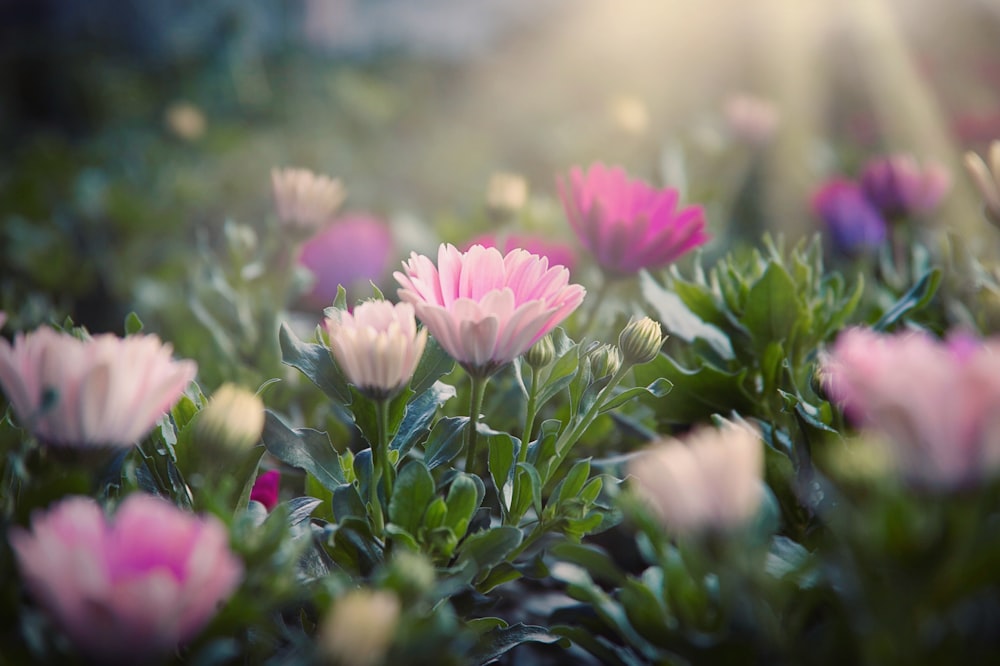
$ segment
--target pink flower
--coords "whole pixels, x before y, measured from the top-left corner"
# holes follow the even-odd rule
[[[165,501],[149,495],[132,494],[123,501],[112,521],[106,518],[99,505],[88,497],[70,497],[46,511],[33,513],[31,531],[13,527],[8,536],[27,589],[84,654],[101,662],[140,663],[162,656],[196,636],[242,579],[242,563],[229,551],[227,530],[216,518],[191,516]]]
[[[357,306],[352,313],[335,310],[334,315],[325,320],[330,340],[331,352],[350,382],[368,396],[377,399],[391,397],[408,384],[424,351],[427,338],[427,329],[417,330],[413,305],[406,303],[393,304],[387,301],[366,301]]]
[[[763,498],[763,444],[755,432],[746,427],[728,426],[722,429],[704,427],[688,435],[683,441],[667,440],[656,443],[633,460],[629,466],[629,475],[635,479],[637,490],[668,529],[678,534],[690,534],[706,531],[731,529],[746,524],[757,512]]]
[[[335,211],[343,201],[345,194],[343,186],[339,180],[301,168],[272,169],[272,191],[279,220],[283,227],[295,232],[314,232],[328,222]]]
[[[437,267],[428,257],[414,253],[403,265],[406,273],[396,272],[394,276],[401,286],[398,293],[402,300],[413,304],[417,315],[445,350],[473,375],[484,376],[489,375],[524,352],[567,317],[583,300],[586,292],[582,286],[569,283],[569,271],[563,266],[549,267],[548,260],[519,248],[502,255],[497,249],[475,245],[463,253],[450,244],[439,246]]]
[[[860,179],[861,187],[866,197],[885,215],[891,217],[928,213],[937,207],[951,186],[950,174],[942,165],[930,162],[921,167],[912,155],[894,155],[871,160],[865,165]]]
[[[495,247],[503,253],[519,248],[548,259],[550,266],[562,265],[571,271],[575,268],[576,258],[574,250],[569,244],[549,240],[543,237],[527,234],[505,234],[490,233],[479,236],[467,244],[466,249],[477,244],[486,247]]]
[[[689,206],[678,209],[679,191],[671,188],[657,189],[640,180],[632,180],[621,167],[608,168],[597,162],[585,174],[578,166],[572,169],[567,180],[558,177],[559,193],[570,223],[582,243],[595,257],[598,263],[606,270],[619,275],[632,275],[644,268],[653,269],[663,267],[709,240],[705,227],[704,210],[699,206]]]
[[[106,333],[84,340],[43,326],[32,333],[16,335],[13,345],[0,338],[0,383],[13,406],[19,422],[41,440],[50,444],[72,446],[129,446],[148,433],[158,419],[175,404],[196,374],[197,364],[188,360],[176,361],[171,358],[172,347],[152,335],[135,335],[123,339]]]
[[[305,243],[298,261],[316,277],[310,291],[304,298],[306,305],[313,308],[322,308],[332,304],[337,294],[338,285],[342,285],[349,290],[366,285],[370,281],[379,282],[386,273],[393,254],[393,242],[390,230],[384,222],[368,214],[356,213],[341,217]]]
[[[883,436],[891,459],[905,478],[923,485],[956,486],[973,482],[1000,467],[1000,338],[983,342],[964,335],[953,335],[944,343],[926,334],[906,332],[890,335],[854,327],[842,333],[822,361],[821,372],[828,395],[843,408],[848,417],[861,427]]]
[[[752,146],[761,146],[767,143],[774,135],[780,120],[778,111],[774,104],[767,99],[745,94],[735,94],[726,99],[723,110],[725,118],[731,134],[738,139]]]
[[[280,485],[280,472],[277,470],[270,470],[258,476],[251,490],[250,500],[260,502],[270,512],[278,504]]]

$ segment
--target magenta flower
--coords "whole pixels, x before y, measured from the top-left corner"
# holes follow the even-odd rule
[[[862,190],[870,202],[889,218],[928,213],[937,207],[951,186],[951,179],[947,170],[940,164],[930,162],[921,167],[912,155],[894,155],[871,160],[865,165],[860,180]]]
[[[255,481],[250,494],[250,500],[259,502],[270,512],[277,504],[279,499],[280,481],[280,472],[277,470],[271,470],[261,474]]]
[[[821,370],[825,389],[832,400],[840,405],[851,420],[862,428],[883,435],[890,458],[905,478],[922,485],[957,486],[975,481],[1000,467],[1000,338],[984,342],[962,335],[952,335],[945,343],[925,334],[906,332],[890,335],[854,327],[842,333],[823,360]]]
[[[312,308],[321,308],[331,305],[336,297],[338,286],[342,285],[349,290],[367,285],[370,280],[377,283],[385,276],[394,252],[391,231],[383,221],[369,214],[356,213],[341,217],[306,242],[301,251],[299,262],[314,275],[315,280],[309,292],[304,298],[305,304]]]
[[[880,213],[864,196],[860,188],[855,182],[840,178],[833,178],[822,185],[813,196],[811,203],[814,212],[824,223],[833,247],[844,254],[855,254],[878,247],[886,240],[887,225]]]
[[[427,328],[418,332],[414,315],[414,306],[409,303],[394,304],[387,301],[366,301],[357,306],[353,313],[336,310],[324,321],[329,334],[331,352],[350,382],[372,399],[382,399],[393,396],[408,384],[422,356],[427,341]]]
[[[473,245],[481,245],[488,248],[493,246],[505,254],[511,250],[520,248],[537,255],[547,258],[550,266],[564,266],[572,272],[576,263],[576,255],[572,247],[568,244],[550,240],[539,236],[528,234],[504,234],[490,233],[478,236],[467,244],[466,250]]]
[[[30,531],[14,526],[8,535],[26,588],[84,654],[98,661],[114,663],[148,663],[195,637],[237,587],[242,577],[242,563],[229,551],[227,530],[216,518],[190,515],[162,499],[137,493],[125,498],[112,521],[108,520],[94,499],[72,496],[45,512],[34,512]]]
[[[445,350],[473,375],[487,376],[523,353],[570,314],[583,300],[586,291],[582,286],[569,283],[569,271],[563,266],[550,267],[547,259],[520,249],[513,250],[503,255],[496,249],[476,245],[463,253],[453,246],[444,244],[439,247],[437,267],[428,257],[414,253],[403,265],[405,271],[393,274],[401,286],[398,292],[401,299],[412,304],[417,315]]]
[[[663,267],[711,239],[705,231],[704,210],[699,206],[689,206],[678,209],[679,192],[671,188],[657,189],[640,180],[632,180],[621,167],[608,168],[597,162],[585,173],[578,167],[571,169],[568,179],[558,178],[557,183],[566,214],[579,239],[605,270],[618,275],[633,275],[643,268],[652,269]]]
[[[158,419],[177,402],[197,371],[196,363],[188,360],[176,361],[171,358],[172,347],[152,335],[135,335],[123,339],[106,333],[84,340],[43,326],[32,333],[16,335],[13,345],[0,338],[0,383],[13,406],[20,424],[45,443],[66,446],[129,446],[148,433]]]

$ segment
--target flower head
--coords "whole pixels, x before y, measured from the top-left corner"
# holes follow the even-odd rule
[[[427,338],[427,329],[417,330],[413,305],[406,303],[393,304],[387,301],[367,301],[357,306],[352,313],[336,310],[325,321],[329,335],[332,354],[350,382],[361,391],[374,399],[390,397],[408,384],[424,351]]]
[[[301,168],[271,169],[272,189],[279,220],[285,228],[293,231],[308,233],[316,231],[329,221],[335,210],[340,206],[345,196],[344,188],[339,180]]]
[[[751,429],[738,426],[728,426],[722,429],[704,427],[687,436],[683,441],[667,440],[654,444],[629,465],[629,474],[636,479],[637,490],[668,529],[680,535],[735,528],[745,524],[757,513],[763,498],[763,446],[757,434]]]
[[[213,454],[223,459],[245,452],[258,443],[264,427],[265,417],[264,405],[258,394],[232,384],[224,384],[215,391],[199,415],[195,428],[194,438],[197,446],[210,448]]]
[[[987,219],[995,225],[1000,226],[1000,141],[994,141],[990,146],[988,154],[988,163],[975,153],[970,151],[965,156],[965,166],[983,200]]]
[[[260,475],[255,481],[250,494],[250,500],[259,502],[269,511],[273,510],[278,503],[280,487],[280,472],[277,470],[270,470]]]
[[[507,215],[512,214],[523,208],[528,198],[528,182],[521,174],[500,171],[492,174],[488,182],[486,197],[486,202],[489,209],[501,215]]]
[[[527,233],[517,234],[503,234],[491,233],[480,235],[466,245],[466,249],[474,245],[481,245],[485,247],[494,247],[504,254],[518,248],[526,250],[531,253],[547,258],[550,266],[563,266],[572,272],[576,264],[576,254],[569,244]]]
[[[969,483],[1000,468],[1000,339],[983,342],[964,335],[953,335],[943,342],[923,333],[902,332],[894,335],[880,334],[868,329],[852,328],[842,333],[821,363],[825,391],[857,425],[883,436],[894,464],[904,477],[917,484],[951,487]]]
[[[834,178],[825,183],[812,197],[812,209],[823,222],[830,236],[833,247],[844,254],[855,254],[878,246],[884,242],[887,234],[887,225],[880,213],[865,197],[860,188],[855,182],[839,178]]]
[[[709,240],[705,227],[704,210],[698,206],[689,206],[678,209],[679,192],[671,188],[657,189],[640,180],[632,180],[621,167],[608,168],[597,162],[586,173],[577,166],[571,170],[567,179],[558,178],[559,193],[569,221],[581,242],[594,256],[603,269],[618,275],[632,275],[644,268],[653,269],[662,267]]]
[[[335,601],[333,608],[324,621],[319,640],[321,651],[335,663],[350,666],[375,666],[382,662],[391,645],[402,608],[400,600],[396,595],[389,591],[357,589],[347,593]]]
[[[196,374],[197,366],[193,361],[171,359],[172,348],[152,335],[135,335],[124,338],[105,333],[85,340],[43,326],[32,333],[16,335],[13,345],[0,338],[0,383],[13,406],[19,422],[41,440],[49,444],[68,446],[129,446],[148,432],[162,415],[175,404]]]
[[[871,160],[865,165],[860,180],[862,190],[870,202],[889,218],[927,213],[936,208],[951,186],[950,174],[942,165],[930,162],[921,167],[912,155],[894,155]]]
[[[227,529],[213,516],[195,517],[152,495],[132,494],[123,501],[112,521],[107,519],[99,505],[88,497],[70,497],[43,513],[33,513],[31,529],[11,528],[9,538],[27,589],[84,654],[104,663],[143,663],[162,656],[194,637],[217,611],[219,604],[230,596],[242,578],[242,563],[229,551]]]
[[[660,324],[648,317],[644,317],[638,320],[631,320],[622,331],[619,336],[619,344],[624,362],[630,365],[639,365],[650,362],[658,355],[664,340]]]
[[[303,298],[307,306],[318,308],[329,306],[335,300],[339,286],[343,286],[349,291],[370,281],[379,282],[385,275],[394,252],[392,234],[385,222],[369,214],[355,213],[340,217],[327,227],[304,243],[299,258],[299,263],[311,272],[315,278],[309,293]]]
[[[444,349],[471,373],[482,376],[489,375],[527,350],[571,313],[583,300],[586,291],[582,286],[569,283],[569,271],[563,266],[550,267],[547,259],[517,248],[503,255],[496,249],[475,245],[464,253],[451,245],[440,245],[437,267],[428,257],[414,253],[403,265],[404,271],[393,274],[401,286],[398,293],[402,300],[413,304],[417,315]]]

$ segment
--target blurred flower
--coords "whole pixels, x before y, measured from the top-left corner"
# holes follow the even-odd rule
[[[30,531],[14,526],[8,536],[28,591],[66,633],[81,652],[103,663],[144,663],[162,657],[196,636],[242,579],[242,563],[229,551],[227,529],[213,516],[196,517],[161,499],[145,494],[131,494],[121,504],[113,520],[108,520],[95,500],[83,497],[67,498],[45,512],[34,512]]]
[[[984,201],[986,218],[995,225],[1000,226],[1000,141],[994,141],[990,146],[988,154],[989,163],[985,162],[982,157],[971,151],[965,154],[964,161],[967,170]]]
[[[517,248],[503,255],[496,249],[475,245],[463,253],[453,246],[442,244],[439,249],[437,267],[428,257],[414,253],[403,265],[404,271],[393,274],[401,286],[398,293],[401,299],[413,304],[417,315],[444,349],[473,375],[487,376],[526,351],[578,307],[585,295],[584,287],[569,283],[569,271],[563,266],[549,267],[548,259]]]
[[[505,254],[514,249],[523,249],[533,254],[547,258],[550,266],[564,266],[571,271],[575,268],[576,260],[576,254],[572,246],[568,244],[550,240],[544,237],[528,234],[505,234],[491,233],[479,236],[467,244],[466,249],[478,244],[484,247],[495,247]]]
[[[928,213],[937,207],[951,186],[950,174],[943,166],[935,162],[927,162],[922,169],[914,157],[910,155],[894,155],[871,160],[865,165],[860,178],[861,189],[872,204],[889,218]]]
[[[828,181],[813,195],[811,203],[814,212],[824,223],[834,248],[846,254],[855,254],[878,246],[885,241],[887,230],[886,223],[877,209],[865,198],[857,184],[845,179],[835,178]]]
[[[280,481],[280,472],[277,470],[270,470],[258,476],[251,490],[250,496],[250,500],[260,502],[270,513],[277,504],[279,499]]]
[[[522,208],[527,201],[528,193],[528,182],[522,175],[508,172],[495,172],[490,177],[487,189],[486,198],[487,205],[490,209],[502,214],[513,214]]]
[[[408,384],[424,351],[428,334],[426,328],[417,331],[413,305],[406,303],[393,304],[387,301],[370,300],[359,304],[352,313],[336,310],[324,321],[329,334],[331,352],[349,381],[372,399],[383,399],[394,395]]]
[[[344,666],[374,666],[382,662],[392,643],[401,610],[400,599],[392,592],[357,589],[347,593],[335,601],[332,610],[324,620],[319,639],[320,649],[332,663]]]
[[[177,101],[168,106],[164,115],[164,121],[169,131],[179,138],[188,141],[195,141],[205,134],[207,124],[205,116],[201,109],[190,102],[182,101]]]
[[[705,230],[704,212],[700,206],[690,206],[677,210],[679,192],[671,188],[657,189],[640,180],[631,180],[621,167],[608,168],[597,162],[585,173],[578,167],[571,169],[568,179],[558,178],[559,192],[569,221],[580,240],[605,270],[621,275],[633,274],[644,268],[653,269],[662,267],[709,240]]]
[[[642,319],[630,321],[619,335],[619,344],[624,362],[630,365],[639,365],[650,362],[657,357],[664,340],[660,324],[648,317],[643,317]]]
[[[338,286],[342,285],[349,291],[371,282],[378,282],[385,275],[393,254],[393,240],[390,228],[381,220],[365,213],[352,213],[339,218],[332,224],[307,241],[301,251],[299,262],[316,277],[310,292],[303,298],[308,307],[319,308],[331,305],[336,297]]]
[[[728,426],[721,429],[703,427],[686,436],[684,441],[666,440],[654,444],[630,463],[628,472],[636,480],[636,489],[669,530],[681,535],[735,528],[745,524],[756,515],[763,498],[763,444],[753,430],[740,426]]]
[[[611,118],[616,127],[628,134],[639,136],[647,132],[650,122],[648,107],[642,99],[633,95],[620,94],[612,98],[609,105],[609,110]]]
[[[851,328],[842,333],[821,361],[825,392],[841,406],[849,418],[861,427],[883,435],[895,465],[904,477],[918,484],[956,486],[977,480],[1000,467],[1000,338],[984,342],[968,336],[952,334],[945,343],[923,333],[903,332],[894,335],[882,334],[864,328]]]
[[[226,383],[217,389],[199,414],[194,433],[195,446],[208,448],[215,454],[224,458],[244,452],[258,443],[264,426],[264,404],[258,395],[244,388]]]
[[[13,345],[0,338],[0,384],[11,403],[21,425],[47,444],[73,446],[130,446],[150,430],[158,418],[175,404],[196,374],[197,364],[188,360],[176,361],[171,358],[172,347],[153,335],[135,335],[124,338],[105,333],[85,340],[43,326],[32,333],[16,335]]]
[[[308,234],[317,231],[328,222],[335,211],[343,201],[345,194],[341,181],[305,169],[293,168],[283,169],[272,169],[271,173],[273,194],[279,220],[284,227],[291,231]]]
[[[766,144],[773,136],[779,124],[779,114],[773,103],[766,99],[747,94],[736,94],[729,97],[724,104],[723,112],[731,135],[752,146],[760,146]]]

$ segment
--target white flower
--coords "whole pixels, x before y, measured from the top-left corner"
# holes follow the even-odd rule
[[[279,219],[282,225],[292,230],[310,233],[317,231],[327,222],[343,201],[346,193],[340,181],[324,175],[318,175],[306,169],[287,168],[283,169],[272,169],[272,186],[275,203]]]

